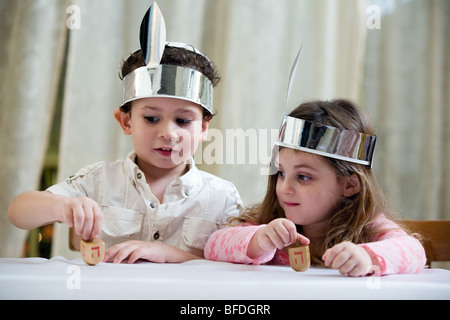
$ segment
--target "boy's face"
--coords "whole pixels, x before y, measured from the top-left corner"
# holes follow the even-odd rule
[[[206,140],[209,121],[203,121],[203,108],[195,103],[179,99],[169,98],[146,98],[133,101],[131,111],[127,113],[116,110],[114,115],[121,125],[125,134],[131,135],[136,153],[139,161],[158,168],[170,169],[186,163],[196,151],[199,142]]]

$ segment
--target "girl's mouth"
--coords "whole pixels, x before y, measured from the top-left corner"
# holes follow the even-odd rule
[[[301,204],[293,202],[288,202],[284,201],[284,205],[288,207],[293,207],[298,206]]]

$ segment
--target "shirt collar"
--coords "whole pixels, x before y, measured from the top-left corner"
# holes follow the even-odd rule
[[[182,196],[187,197],[191,196],[197,193],[201,188],[203,184],[203,180],[199,170],[196,166],[193,157],[187,162],[189,170],[183,175],[171,182],[167,187],[166,192],[172,189],[171,193],[176,190],[180,190]],[[136,158],[136,154],[134,151],[129,153],[125,161],[124,168],[126,174],[130,179],[144,183],[145,183],[145,175],[139,168],[135,162]]]

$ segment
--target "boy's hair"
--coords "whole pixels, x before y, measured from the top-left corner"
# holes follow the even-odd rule
[[[214,88],[219,83],[220,77],[213,65],[206,57],[202,55],[187,49],[177,47],[173,47],[166,45],[160,64],[177,66],[189,68],[196,70],[204,74],[212,83]],[[131,54],[123,63],[119,76],[121,80],[136,69],[146,65],[141,50],[138,50]],[[215,116],[203,108],[203,119],[207,121],[211,120]],[[131,102],[129,102],[120,107],[121,111],[126,113],[131,110]]]
[[[388,219],[394,220],[393,213],[389,207],[386,198],[378,184],[372,171],[369,167],[351,162],[324,157],[335,171],[337,175],[342,177],[356,174],[360,182],[360,192],[349,198],[342,198],[330,220],[327,231],[323,236],[323,245],[321,255],[312,256],[313,263],[317,265],[323,264],[321,257],[325,250],[344,241],[350,241],[357,244],[374,241],[377,235],[387,230],[378,230],[374,228],[372,223],[380,214],[384,214]],[[350,101],[341,99],[330,101],[315,101],[304,103],[291,112],[289,116],[299,118],[319,124],[331,126],[338,128],[374,135],[373,129],[360,109]],[[277,174],[269,176],[266,194],[262,203],[248,209],[239,217],[231,222],[250,222],[260,224],[266,224],[277,218],[286,218],[285,214],[278,201],[276,193]]]

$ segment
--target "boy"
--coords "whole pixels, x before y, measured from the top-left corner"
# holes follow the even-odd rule
[[[199,142],[206,139],[209,124],[212,118],[212,89],[219,80],[210,61],[193,47],[178,43],[166,43],[164,21],[156,3],[150,7],[141,26],[141,49],[132,54],[124,63],[122,70],[124,93],[122,106],[113,112],[125,135],[131,135],[135,150],[123,161],[110,162],[105,161],[85,167],[73,176],[45,191],[32,191],[21,194],[12,201],[8,213],[10,221],[19,228],[30,229],[56,221],[65,223],[85,240],[101,237],[107,248],[104,261],[120,262],[127,259],[130,264],[140,259],[156,262],[180,262],[203,257],[203,250],[209,235],[231,216],[238,215],[242,209],[242,203],[235,187],[231,183],[197,169],[192,158]]]

